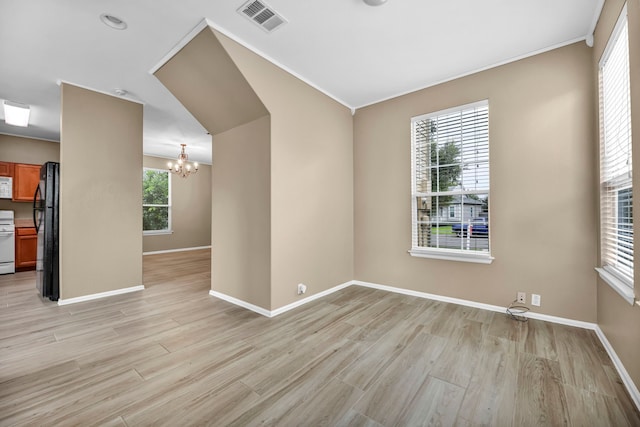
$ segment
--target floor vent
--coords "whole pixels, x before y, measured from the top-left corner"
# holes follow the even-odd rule
[[[250,0],[238,9],[238,13],[246,17],[267,32],[271,32],[287,22],[282,16],[277,13],[269,6],[261,0]]]

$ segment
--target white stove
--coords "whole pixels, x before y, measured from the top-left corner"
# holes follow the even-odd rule
[[[14,212],[10,210],[0,210],[0,274],[4,274],[15,273],[15,235]]]

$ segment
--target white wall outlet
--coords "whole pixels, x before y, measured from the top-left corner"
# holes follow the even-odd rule
[[[306,285],[302,284],[298,284],[297,289],[297,294],[300,295],[305,293],[307,288]]]
[[[536,294],[532,294],[531,297],[531,304],[534,306],[540,306],[541,304],[541,299],[540,295]]]
[[[527,303],[526,302],[526,293],[524,292],[518,292],[517,295],[517,302],[523,304]]]

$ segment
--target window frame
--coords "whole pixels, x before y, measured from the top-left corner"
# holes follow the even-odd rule
[[[168,215],[167,228],[159,230],[144,230],[144,222],[143,225],[143,236],[158,235],[165,235],[173,233],[172,226],[172,173],[168,170],[157,168],[147,167],[143,167],[142,181],[141,184],[144,182],[145,175],[145,171],[150,170],[158,172],[166,173],[168,177],[168,195],[167,200],[168,204],[148,204],[142,203],[142,208],[149,207],[168,207]],[[143,198],[144,200],[144,193]]]
[[[494,258],[491,254],[491,245],[490,241],[491,227],[489,227],[489,233],[487,237],[488,251],[484,252],[466,249],[435,248],[418,245],[418,227],[423,225],[418,223],[418,209],[417,197],[425,197],[417,192],[416,137],[415,125],[418,122],[452,113],[473,109],[480,107],[486,107],[489,115],[489,99],[479,101],[413,117],[410,124],[411,140],[411,193],[412,237],[411,248],[408,252],[411,256],[416,257],[487,264],[493,263]],[[462,201],[466,195],[477,194],[485,194],[490,195],[490,180],[487,190],[458,191],[454,193],[460,195]],[[490,172],[490,154],[486,163]],[[487,131],[489,131],[489,118],[487,114]],[[489,150],[489,141],[486,149]],[[491,216],[489,213],[488,224]],[[432,191],[424,194],[432,194]],[[461,206],[464,209],[464,201]],[[489,179],[489,173],[486,178]]]
[[[629,43],[627,8],[626,2],[612,32],[599,62],[599,126],[600,130],[599,143],[599,166],[600,170],[599,191],[600,265],[596,269],[601,279],[616,291],[624,300],[633,305],[635,301],[633,260],[631,260],[631,268],[618,258],[624,258],[624,249],[630,243],[621,238],[620,219],[620,193],[631,191],[631,255],[635,257],[635,245],[633,239],[633,185],[631,177],[621,180],[618,176],[603,178],[603,171],[604,164],[608,160],[602,157],[608,140],[605,134],[604,98],[603,71],[623,33],[627,40],[626,60],[629,64]],[[603,244],[606,235],[611,235],[611,229],[617,230],[615,242],[611,244]],[[633,168],[632,137],[630,133],[629,147],[630,151],[628,158],[631,162],[629,174]],[[627,70],[627,81],[619,84],[627,85],[626,90],[630,92],[630,70]],[[606,264],[606,259],[616,258],[612,264]],[[628,116],[631,121],[631,107],[629,102]],[[616,226],[608,226],[604,224],[613,222]],[[606,210],[613,211],[610,215],[605,214]],[[607,249],[614,251],[613,255],[608,253]],[[612,200],[615,206],[611,207]],[[621,249],[621,254],[617,252]]]

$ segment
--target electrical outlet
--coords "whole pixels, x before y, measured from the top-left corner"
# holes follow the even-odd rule
[[[524,292],[518,292],[517,295],[517,302],[520,303],[525,304],[526,302],[526,293]]]
[[[531,304],[534,306],[540,306],[541,304],[541,299],[540,295],[536,294],[532,294],[531,297]]]
[[[302,284],[298,284],[297,289],[298,296],[299,295],[304,294],[306,291],[306,285]]]

